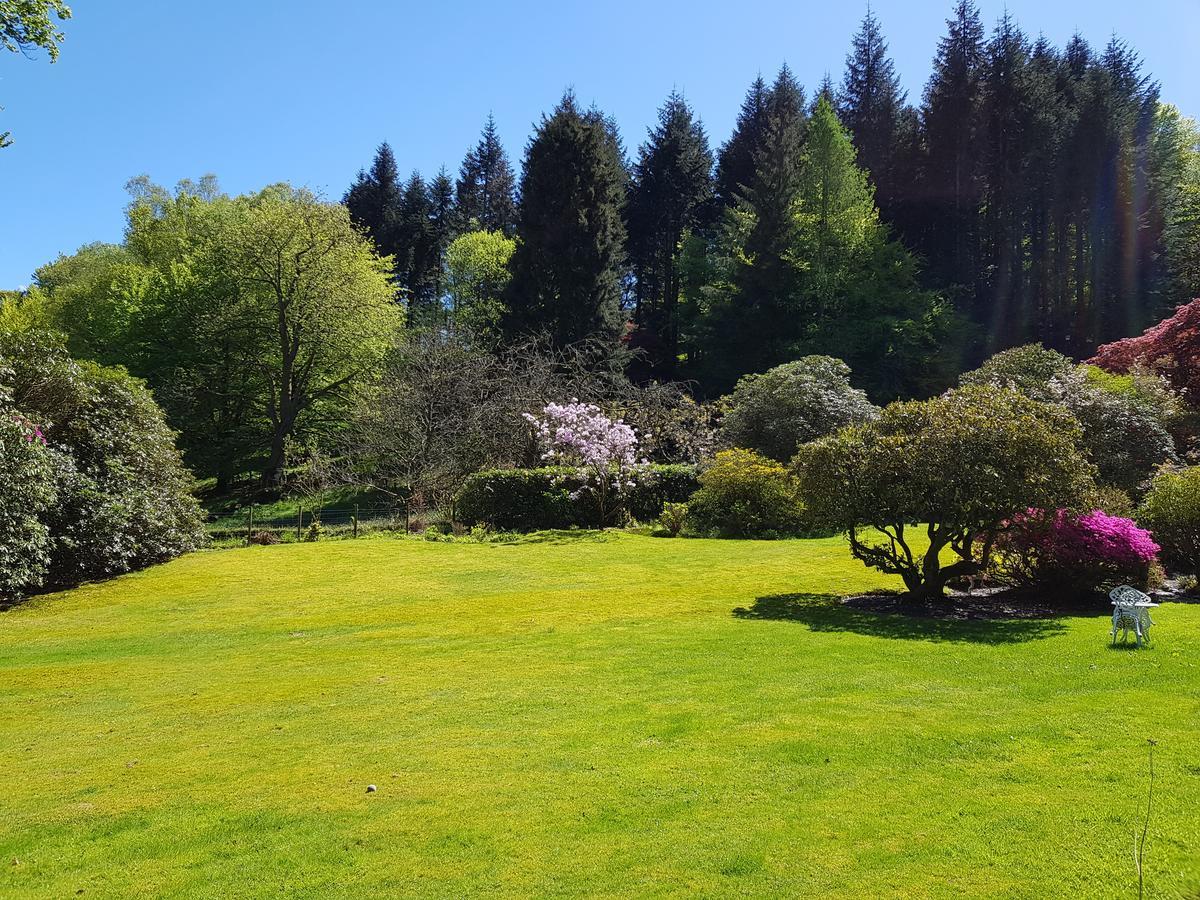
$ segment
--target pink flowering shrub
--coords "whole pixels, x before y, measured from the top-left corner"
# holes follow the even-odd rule
[[[594,494],[602,523],[607,524],[611,517],[622,510],[624,498],[636,485],[636,477],[648,468],[648,462],[638,457],[638,438],[634,429],[619,419],[612,420],[595,405],[582,403],[573,398],[569,404],[550,403],[545,406],[541,417],[526,413],[524,417],[533,427],[547,463],[573,469],[580,486],[570,494],[572,499],[578,499],[584,490]]]
[[[1145,589],[1153,585],[1160,571],[1157,564],[1160,548],[1147,530],[1141,528],[1131,519],[1109,515],[1098,509],[1078,515],[1060,508],[1055,511],[1031,510],[1009,521],[996,542],[996,568],[1000,580],[1017,585],[1083,594],[1127,583]]]

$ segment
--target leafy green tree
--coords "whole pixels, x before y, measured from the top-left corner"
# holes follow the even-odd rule
[[[48,565],[52,540],[44,517],[57,498],[52,458],[40,427],[13,408],[7,386],[14,373],[4,367],[0,372],[0,548],[0,605],[42,584]]]
[[[493,341],[498,335],[498,328],[505,315],[504,297],[510,278],[509,264],[516,247],[516,241],[499,231],[472,231],[459,236],[450,245],[447,252],[448,283],[451,321],[455,328],[485,342]]]
[[[282,476],[288,442],[297,437],[306,419],[318,420],[336,410],[352,383],[369,375],[400,324],[387,277],[387,267],[355,229],[344,206],[324,204],[307,192],[280,185],[241,200],[218,237],[217,248],[227,262],[240,302],[248,306],[256,359],[266,389],[261,399],[270,427],[269,454],[263,473],[264,484],[278,484]]]
[[[63,0],[0,0],[0,48],[27,55],[34,48],[44,49],[53,64],[58,58],[59,46],[64,36],[57,23],[71,18],[71,10]],[[10,145],[12,140],[8,131],[0,134],[0,149]]]
[[[705,227],[711,209],[713,160],[704,129],[680,94],[673,92],[659,112],[659,122],[639,151],[639,158],[634,167],[627,208],[629,256],[634,278],[635,320],[638,326],[638,346],[648,354],[648,374],[670,378],[675,370],[679,349],[679,308],[682,244],[686,232]]]
[[[500,141],[493,116],[489,114],[480,140],[475,148],[468,152],[461,165],[455,192],[455,212],[457,229],[460,233],[474,230],[498,231],[510,238],[516,231],[515,176],[507,155]]]
[[[1164,312],[1200,295],[1200,254],[1195,249],[1200,246],[1200,129],[1194,119],[1184,118],[1178,109],[1167,104],[1160,104],[1156,111],[1152,138],[1150,175],[1159,204],[1156,214],[1161,217],[1165,266],[1161,304]]]
[[[567,92],[551,116],[543,118],[526,151],[521,183],[518,217],[520,239],[512,261],[513,272],[504,327],[509,335],[544,331],[562,346],[590,336],[615,338],[622,322],[621,301],[624,266],[625,229],[622,212],[628,178],[614,127],[597,110],[581,111],[572,92]]]
[[[1092,468],[1077,448],[1079,424],[1064,408],[1031,400],[1016,391],[980,386],[960,389],[928,401],[891,404],[876,420],[802,446],[796,458],[804,502],[816,521],[848,534],[852,555],[872,568],[902,577],[912,599],[919,604],[942,597],[948,581],[986,570],[997,536],[1016,515],[1028,509],[1070,508],[1092,491]]]

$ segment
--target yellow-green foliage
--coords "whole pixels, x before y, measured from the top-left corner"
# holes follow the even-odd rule
[[[1155,611],[1154,647],[1136,652],[1111,651],[1104,617],[978,622],[879,616],[840,605],[835,596],[899,584],[851,560],[841,539],[765,542],[681,540],[579,532],[544,534],[510,545],[380,539],[196,553],[155,569],[36,601],[0,615],[1,895],[8,897],[741,897],[1130,897],[1137,884],[1127,847],[1144,810],[1146,737],[1154,738],[1157,782],[1146,856],[1146,896],[1185,897],[1200,891],[1200,749],[1196,699],[1200,694],[1200,606],[1168,603]]]
[[[803,506],[798,497],[799,485],[794,476],[781,464],[748,449],[735,448],[719,452],[714,461],[699,477],[700,488],[688,502],[687,527],[690,532],[708,536],[777,538],[798,534],[804,529]]]

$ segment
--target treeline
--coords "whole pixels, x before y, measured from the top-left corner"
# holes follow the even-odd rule
[[[642,351],[635,378],[691,378],[707,393],[728,389],[737,377],[815,351],[841,356],[877,400],[931,392],[950,382],[958,370],[999,349],[1033,341],[1083,358],[1101,344],[1137,332],[1200,291],[1200,132],[1166,104],[1134,53],[1116,37],[1100,50],[1076,36],[1062,49],[1028,37],[1007,14],[988,35],[976,4],[959,0],[937,47],[933,71],[919,104],[907,102],[878,20],[869,12],[855,36],[840,87],[826,81],[810,100],[785,65],[770,85],[759,77],[748,90],[733,133],[715,152],[693,109],[673,93],[632,160],[627,159],[615,123],[598,110],[582,110],[569,92],[528,142],[519,181],[489,119],[478,146],[468,153],[455,182],[445,173],[402,180],[386,143],[344,197],[353,219],[370,232],[380,253],[392,256],[411,325],[456,318],[450,248],[461,234],[483,231],[516,243],[495,246],[489,259],[508,258],[503,276],[490,282],[488,326],[505,337],[542,330],[565,341],[604,332]]]

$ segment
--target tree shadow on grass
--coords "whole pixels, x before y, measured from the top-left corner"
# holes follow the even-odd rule
[[[733,610],[733,616],[742,619],[800,622],[814,632],[848,632],[886,638],[940,642],[963,642],[998,645],[1024,642],[1051,637],[1066,631],[1066,626],[1057,618],[1038,616],[1014,618],[955,618],[939,609],[923,610],[918,615],[897,611],[881,611],[878,601],[879,596],[844,599],[835,595],[795,593],[758,597],[750,608],[740,607]],[[893,596],[891,606],[896,606]]]

